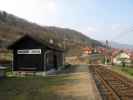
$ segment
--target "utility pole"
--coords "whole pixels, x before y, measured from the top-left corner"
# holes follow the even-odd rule
[[[109,43],[107,39],[106,42],[106,48],[105,59],[105,63],[106,65],[108,61],[106,60],[108,60],[107,55],[108,57],[109,47]]]
[[[65,38],[65,33],[63,37],[63,41],[64,51],[66,47]]]
[[[64,52],[66,48],[66,47],[65,34],[63,36],[63,42]],[[65,54],[63,52],[63,67],[65,64]]]
[[[105,57],[105,64],[109,63],[108,62],[108,61],[112,63],[112,61],[111,54],[112,56],[111,51],[111,45],[107,39],[106,42],[106,47],[107,51],[106,56],[108,57]]]
[[[106,49],[110,48],[109,47],[109,43],[107,39],[106,41]]]

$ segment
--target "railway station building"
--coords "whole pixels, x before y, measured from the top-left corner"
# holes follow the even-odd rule
[[[36,71],[40,72],[47,71],[51,69],[56,69],[56,70],[61,66],[63,66],[63,56],[64,50],[59,47],[59,46],[53,44],[55,43],[50,43],[40,39],[41,38],[35,37],[37,36],[32,36],[28,34],[26,34],[14,42],[10,45],[9,44],[8,49],[11,49],[13,53],[12,68],[13,71]]]

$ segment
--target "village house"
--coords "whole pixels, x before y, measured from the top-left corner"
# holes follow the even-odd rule
[[[83,55],[87,55],[85,56],[89,55],[87,56],[93,56],[90,58],[94,60],[91,60],[94,61],[95,60],[95,62],[97,58],[97,62],[100,62],[100,64],[102,60],[102,63],[107,64],[113,64],[114,63],[115,65],[116,62],[114,60],[116,56],[120,51],[120,49],[112,48],[106,48],[100,47],[93,49],[95,48],[91,48],[87,47],[82,49],[83,51]],[[129,53],[130,55],[129,50],[124,51],[129,55]],[[94,57],[95,59],[93,59]]]
[[[92,53],[93,48],[86,47],[82,49],[83,53],[83,55],[88,55]]]
[[[65,51],[58,46],[53,44],[55,43],[50,43],[40,39],[39,37],[31,35],[25,34],[24,36],[17,40],[8,47],[9,50],[10,48],[13,52],[12,69],[14,71],[32,71],[41,72],[45,72],[49,70],[53,69],[57,70],[60,66],[63,66],[63,53]]]
[[[131,62],[130,55],[129,53],[124,51],[125,50],[121,50],[116,52],[113,54],[113,64],[122,64],[122,62],[124,62],[128,64],[132,63]]]
[[[92,64],[99,64],[104,63],[105,56],[103,54],[103,50],[102,52],[103,48],[101,49],[97,48],[93,48],[89,47],[91,48],[87,47],[82,49],[83,53],[84,56],[88,56],[89,62]]]

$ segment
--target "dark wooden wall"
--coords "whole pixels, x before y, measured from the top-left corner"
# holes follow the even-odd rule
[[[43,71],[44,69],[44,62],[43,51],[42,54],[17,54],[17,50],[15,50],[14,53],[14,62],[13,60],[14,71],[19,70],[28,70],[31,71],[29,70]]]
[[[32,39],[31,39],[27,37],[28,38],[25,38],[15,44],[14,49],[14,53],[13,51],[14,55],[13,64],[13,69],[14,71],[19,70],[30,70],[28,71],[32,70],[39,71],[43,71],[44,69],[44,57],[45,47],[41,44]],[[17,50],[22,50],[24,49],[41,49],[41,54],[17,54]]]
[[[57,68],[59,67],[57,66],[62,66],[63,64],[63,52],[53,49],[49,48],[48,46],[44,45],[41,43],[29,37],[25,37],[23,38],[18,41],[12,46],[11,47],[13,50],[13,55],[14,53],[13,60],[13,70],[16,71],[29,71],[27,70],[32,71],[41,71],[48,70],[52,68],[58,69]],[[17,54],[17,50],[23,50],[25,49],[41,49],[41,54]],[[45,59],[44,55],[47,50],[53,51],[45,57],[48,59]],[[48,62],[45,60],[49,60]]]

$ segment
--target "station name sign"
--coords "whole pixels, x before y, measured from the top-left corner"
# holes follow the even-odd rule
[[[41,49],[25,49],[23,50],[17,50],[17,54],[41,54]]]

